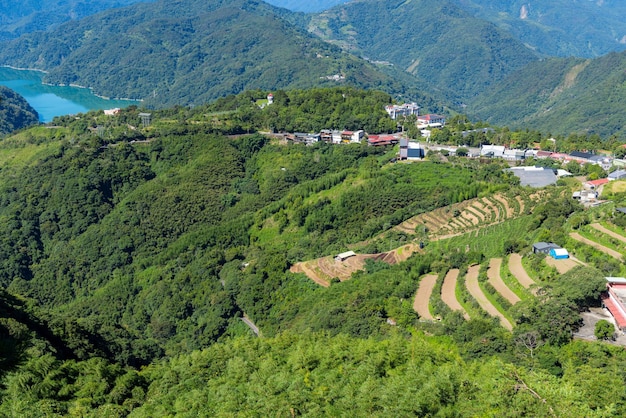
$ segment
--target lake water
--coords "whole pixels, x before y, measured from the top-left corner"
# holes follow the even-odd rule
[[[50,122],[55,116],[82,113],[92,110],[98,110],[116,108],[123,108],[133,104],[137,104],[141,102],[124,100],[109,100],[93,95],[89,89],[65,86],[52,86],[41,84],[44,73],[30,70],[19,70],[0,66],[0,84],[15,91],[24,97],[33,108],[37,111],[42,122]]]

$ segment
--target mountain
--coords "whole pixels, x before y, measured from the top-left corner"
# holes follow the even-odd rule
[[[0,134],[6,134],[22,128],[36,124],[39,122],[38,114],[21,95],[6,87],[0,85]]]
[[[312,16],[308,25],[308,31],[346,50],[375,62],[386,62],[417,77],[431,87],[452,92],[458,101],[463,101],[479,93],[511,72],[537,59],[536,54],[511,36],[491,23],[474,17],[451,3],[432,0],[416,0],[407,2],[402,0],[363,0],[345,4]]]
[[[626,49],[626,4],[619,0],[584,1],[558,0],[533,2],[526,0],[455,0],[454,2],[477,17],[493,22],[541,54],[552,56],[598,57],[613,51],[620,51]]]
[[[313,12],[317,13],[346,2],[346,0],[313,0],[309,1],[295,0],[270,0],[266,2],[275,6],[285,8],[292,11],[309,13]]]
[[[626,92],[624,85],[626,78],[623,69],[626,65],[626,52],[620,52],[593,59],[567,58],[552,58],[533,63],[506,78],[472,101],[466,109],[468,114],[494,124],[507,124],[514,128],[531,128],[564,135],[574,132],[598,134],[604,137],[626,133]]]
[[[55,84],[76,84],[90,87],[100,95],[125,98],[144,98],[146,105],[155,106],[201,104],[218,97],[256,88],[270,89],[347,84],[404,93],[410,84],[416,84],[414,79],[393,69],[382,68],[397,75],[387,75],[375,66],[301,31],[281,17],[286,11],[260,2],[244,0],[228,0],[209,3],[198,0],[181,0],[142,4],[111,10],[76,21],[68,22],[53,32],[29,34],[4,44],[0,53],[0,62],[19,67],[37,68],[48,71],[44,81]]]
[[[141,1],[147,2],[152,0],[93,0],[89,1],[79,0],[24,0],[19,2],[19,7],[15,7],[15,2],[10,0],[0,0],[0,40],[13,39],[25,33],[37,31],[45,31],[69,20],[78,19],[107,9],[125,6]]]

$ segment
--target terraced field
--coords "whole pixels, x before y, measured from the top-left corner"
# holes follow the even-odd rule
[[[514,305],[521,300],[504,282],[501,277],[500,272],[502,260],[501,258],[494,258],[490,260],[489,267],[487,271],[489,282],[499,293],[513,305]]]
[[[442,239],[462,234],[523,215],[525,207],[524,201],[519,195],[514,198],[499,194],[493,196],[473,199],[456,204],[440,208],[433,211],[415,216],[398,225],[394,229],[409,235],[413,235],[425,227],[431,240]],[[542,195],[534,194],[534,199],[540,199]]]
[[[436,274],[430,274],[423,277],[420,281],[419,286],[414,299],[413,308],[418,314],[422,319],[430,320],[434,320],[434,318],[430,312],[429,307],[429,300],[438,277]]]
[[[446,275],[443,282],[441,292],[441,298],[444,303],[453,310],[462,312],[465,319],[469,321],[470,317],[459,302],[456,297],[456,291],[457,281],[459,273],[459,269],[450,269]]]
[[[478,281],[480,266],[478,265],[469,266],[466,278],[466,285],[469,292],[479,305],[484,310],[490,315],[499,318],[502,326],[511,331],[513,327],[509,320],[488,300],[481,288]]]
[[[511,273],[518,281],[524,288],[528,289],[535,284],[534,280],[530,277],[524,268],[522,264],[522,255],[515,253],[510,255],[508,262],[508,266]]]

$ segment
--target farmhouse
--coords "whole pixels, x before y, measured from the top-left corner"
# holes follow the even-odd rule
[[[626,278],[618,277],[606,277],[607,283],[607,291],[603,296],[603,306],[606,307],[614,318],[618,328],[622,331],[626,331]]]
[[[504,155],[505,150],[505,146],[495,145],[482,145],[480,151],[480,155],[485,157],[498,158],[502,158]]]
[[[599,188],[601,186],[609,182],[610,181],[606,178],[602,179],[601,179],[589,181],[585,182],[583,185],[586,189],[595,190]]]

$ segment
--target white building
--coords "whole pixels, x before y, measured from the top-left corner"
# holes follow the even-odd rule
[[[389,105],[385,107],[385,109],[392,119],[396,120],[395,119],[402,116],[419,115],[419,106],[415,103],[407,103],[400,105]]]

